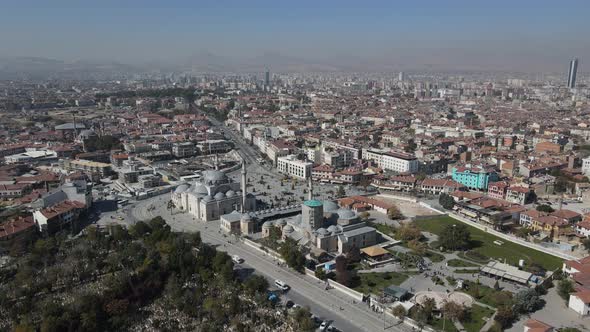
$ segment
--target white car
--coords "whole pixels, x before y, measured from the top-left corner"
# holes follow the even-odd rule
[[[275,280],[275,285],[280,289],[283,291],[286,291],[290,289],[290,286],[283,282],[284,281],[279,280]]]
[[[236,264],[240,264],[244,262],[244,259],[243,259],[237,255],[233,255],[232,257],[232,261]]]
[[[328,327],[330,324],[331,323],[327,320],[324,320],[321,324],[319,328],[321,332],[322,331],[326,331]]]

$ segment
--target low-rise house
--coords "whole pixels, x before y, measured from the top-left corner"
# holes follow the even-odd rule
[[[491,182],[488,186],[488,190],[487,192],[489,197],[500,199],[504,199],[506,197],[506,193],[509,187],[510,186],[508,182],[504,181],[500,181],[496,182]]]
[[[510,186],[507,190],[505,199],[510,202],[511,202],[523,205],[528,204],[531,200],[533,196],[532,192],[529,188],[518,186]]]
[[[426,193],[430,194],[439,195],[442,193],[449,193],[453,192],[457,190],[464,190],[467,188],[462,184],[457,182],[449,179],[431,179],[429,178],[422,181],[420,185],[420,191]]]
[[[52,206],[39,210],[33,212],[33,218],[39,229],[42,233],[52,234],[68,227],[76,227],[78,219],[81,213],[85,211],[86,205],[80,202],[66,200]]]

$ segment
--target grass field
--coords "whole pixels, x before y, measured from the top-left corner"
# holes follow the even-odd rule
[[[449,267],[477,267],[480,266],[473,263],[458,259],[451,259],[447,261]]]
[[[354,285],[353,289],[360,292],[364,294],[372,293],[376,294],[380,294],[383,289],[393,284],[395,285],[399,285],[407,279],[409,275],[404,273],[390,272],[383,273],[359,273],[358,276],[360,278],[357,285]]]
[[[493,288],[483,285],[478,285],[473,282],[467,281],[463,283],[467,286],[466,287],[465,292],[472,296],[476,301],[486,304],[493,307],[497,307],[502,305],[506,305],[510,303],[512,298],[512,293],[506,291],[496,290]]]
[[[477,305],[473,305],[470,309],[467,318],[461,322],[467,332],[478,332],[483,326],[487,322],[482,318],[486,317],[490,317],[493,315],[494,311],[488,308]]]
[[[528,263],[533,262],[539,264],[548,270],[554,270],[561,267],[563,260],[557,257],[502,239],[471,226],[468,226],[471,234],[472,250],[481,255],[502,261],[506,260],[507,263],[514,265],[518,264],[519,259],[523,259]],[[462,222],[447,216],[442,217],[425,220],[418,220],[414,223],[423,230],[436,234],[440,234],[443,228],[448,225],[457,224]],[[500,246],[492,243],[497,240],[501,240],[504,243]]]

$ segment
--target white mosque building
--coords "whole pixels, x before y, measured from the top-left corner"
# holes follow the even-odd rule
[[[226,174],[218,170],[212,170],[204,171],[200,179],[191,184],[181,184],[173,191],[171,199],[175,207],[190,214],[203,221],[218,220],[222,215],[237,211],[254,211],[256,208],[256,200],[253,195],[246,193],[246,172],[245,165],[243,162],[242,167],[242,183],[235,182],[228,178]]]

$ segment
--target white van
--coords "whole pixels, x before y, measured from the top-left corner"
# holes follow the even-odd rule
[[[290,289],[290,286],[283,282],[284,281],[279,280],[275,280],[275,285],[280,289],[284,291],[286,291]]]

